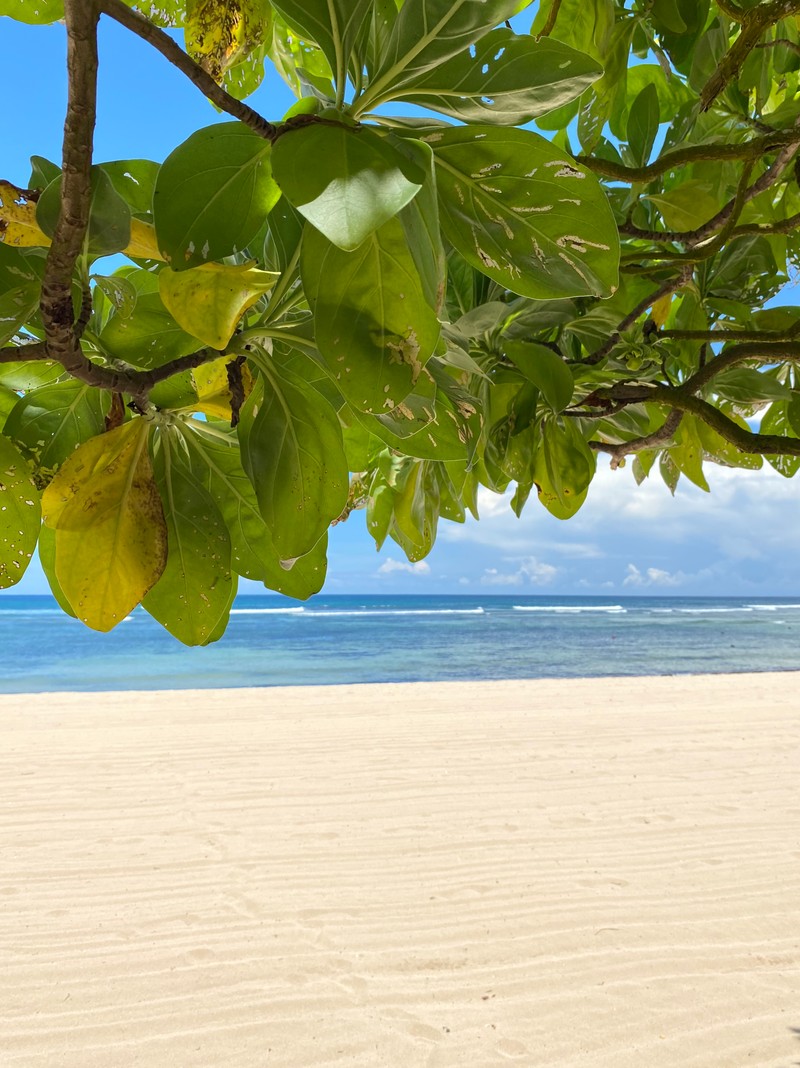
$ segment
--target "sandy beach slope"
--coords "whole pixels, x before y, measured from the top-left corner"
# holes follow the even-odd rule
[[[5,1068],[505,1068],[787,1068],[800,1062],[800,674],[117,694],[0,697],[0,1064]]]

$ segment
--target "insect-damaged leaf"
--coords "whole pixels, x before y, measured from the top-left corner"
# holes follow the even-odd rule
[[[602,67],[590,57],[562,43],[548,39],[537,40],[527,35],[518,35],[505,27],[494,30],[481,39],[473,50],[465,50],[405,87],[397,97],[468,122],[482,122],[513,126],[526,123],[573,100],[602,75]]]
[[[215,81],[221,83],[225,73],[234,65],[243,61],[265,41],[271,29],[271,10],[267,0],[186,0],[186,13],[184,24],[186,50]]]
[[[373,232],[413,199],[425,180],[425,171],[413,160],[366,127],[356,129],[339,125],[311,124],[286,133],[274,144],[272,160],[275,179],[289,202],[333,244],[344,250],[354,250]]]
[[[110,432],[90,439],[78,448],[63,465],[43,494],[43,512],[45,523],[55,530],[55,573],[58,584],[77,616],[93,630],[108,631],[125,618],[155,583],[165,566],[167,542],[163,509],[154,479],[147,447],[148,423],[136,418]]]
[[[582,295],[609,297],[618,284],[619,243],[618,231],[605,192],[593,174],[569,159],[563,151],[532,131],[481,126],[432,129],[420,135],[432,147],[436,158],[442,228],[459,253],[473,266],[517,294],[542,299]]]
[[[221,350],[228,344],[242,316],[273,286],[278,275],[246,264],[236,265],[207,263],[188,271],[176,272],[167,267],[159,272],[159,292],[164,305],[180,326],[210,347]]]
[[[381,61],[363,101],[358,104],[362,111],[380,101],[398,97],[402,88],[417,81],[425,73],[466,49],[498,25],[527,6],[528,0],[416,0],[402,6],[383,47]]]
[[[83,441],[101,433],[109,401],[108,395],[74,379],[42,386],[29,391],[17,403],[8,418],[4,432],[23,446],[34,458],[37,468],[52,471],[59,467]]]
[[[23,190],[6,181],[0,181],[0,243],[14,247],[46,247],[50,245],[50,240],[39,225],[36,215],[36,202]]]
[[[273,4],[290,25],[298,28],[304,37],[309,37],[318,44],[325,55],[336,78],[337,84],[344,85],[351,53],[362,24],[372,5],[372,0],[278,0]]]
[[[342,393],[355,408],[372,413],[393,409],[410,392],[437,343],[440,329],[438,319],[427,301],[401,222],[394,218],[368,237],[353,253],[340,250],[310,226],[305,229],[301,257],[301,276],[314,315],[316,344]]]
[[[0,589],[5,589],[14,585],[21,579],[29,563],[37,541],[41,520],[39,495],[33,484],[31,468],[14,443],[4,436],[0,436]]]
[[[240,122],[229,122],[207,127],[193,134],[169,155],[160,169],[155,187],[153,209],[158,244],[165,258],[177,272],[245,250],[281,193],[272,177],[270,162],[270,143]]]
[[[259,506],[280,559],[291,560],[310,552],[332,521],[342,513],[347,500],[349,481],[340,425],[335,411],[317,391],[297,376],[262,363],[263,379],[257,385],[242,410],[239,432],[243,465],[254,487]]]
[[[540,502],[557,518],[566,519],[575,514],[583,504],[595,469],[595,457],[571,421],[567,420],[561,426],[556,420],[544,419],[541,430],[541,444],[534,463],[534,481],[537,487]]]
[[[42,24],[51,23],[64,18],[64,5],[63,0],[0,0],[0,16],[8,16],[20,22],[31,24]]]
[[[143,601],[144,608],[174,636],[186,645],[203,645],[220,637],[224,630],[236,590],[236,580],[231,571],[231,548],[230,537],[217,504],[199,480],[193,474],[185,456],[183,443],[178,431],[165,428],[160,432],[155,457],[155,474],[162,497],[168,535],[168,556],[162,575]]]

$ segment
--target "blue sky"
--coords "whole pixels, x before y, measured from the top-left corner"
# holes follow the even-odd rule
[[[424,562],[411,566],[393,542],[377,554],[359,512],[332,530],[327,593],[526,593],[559,594],[800,595],[800,557],[795,546],[800,517],[800,482],[785,480],[766,465],[760,473],[709,467],[710,495],[682,482],[674,499],[657,477],[637,488],[629,469],[612,472],[603,457],[585,507],[566,524],[554,519],[533,499],[519,521],[510,510],[507,498],[481,493],[481,521],[459,525],[442,522],[436,547]],[[99,113],[96,140],[96,160],[144,157],[160,161],[195,129],[221,119],[194,87],[149,47],[105,18],[102,23]],[[64,27],[26,27],[0,16],[3,62],[0,66],[0,177],[25,185],[29,174],[29,156],[35,153],[59,160],[65,98]],[[280,79],[272,74],[249,102],[270,119],[279,119],[294,99]],[[13,593],[45,593],[46,582],[36,562]],[[780,302],[796,303],[797,289],[789,288]]]

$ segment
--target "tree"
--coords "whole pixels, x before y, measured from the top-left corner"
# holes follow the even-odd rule
[[[764,305],[779,294],[799,256],[800,0],[540,0],[163,0],[0,0],[0,14],[33,24],[65,19],[70,86],[61,167],[36,155],[26,187],[0,182],[0,587],[18,582],[35,548],[61,607],[97,630],[108,631],[139,602],[180,641],[202,645],[224,632],[239,574],[304,599],[324,583],[328,528],[361,507],[377,545],[392,537],[414,562],[429,553],[440,518],[463,523],[481,484],[500,493],[516,483],[511,507],[519,514],[530,495],[563,520],[582,506],[601,452],[621,467],[629,455],[637,482],[658,471],[672,492],[682,475],[705,489],[704,462],[759,468],[764,458],[788,478],[800,466],[800,309]],[[99,18],[113,19],[157,49],[231,119],[200,129],[163,160],[92,161]],[[268,121],[243,102],[263,78],[264,62],[273,63],[299,99],[280,122]],[[393,102],[417,104],[413,117],[386,113]],[[183,27],[186,51],[162,27]]]

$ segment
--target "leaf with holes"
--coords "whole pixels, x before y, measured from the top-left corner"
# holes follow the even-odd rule
[[[560,42],[519,35],[504,27],[493,30],[474,46],[429,71],[418,80],[405,87],[398,97],[465,122],[481,122],[511,126],[521,125],[564,105],[578,96],[602,75],[602,67],[590,57]]]
[[[609,297],[618,285],[619,235],[605,192],[593,174],[570,159],[561,149],[531,131],[474,126],[431,130],[420,135],[432,147],[436,159],[442,226],[447,237],[468,263],[514,292],[539,299],[584,295]]]
[[[355,103],[359,114],[386,100],[395,99],[406,86],[414,83],[429,71],[465,50],[500,24],[525,8],[530,0],[417,0],[402,6],[385,43],[380,63],[363,97]]]
[[[36,545],[41,521],[39,493],[34,487],[30,465],[13,442],[4,436],[0,436],[0,589],[6,589],[16,584],[24,575]]]
[[[101,433],[103,429],[105,416],[109,406],[109,395],[74,379],[30,390],[18,401],[8,418],[4,432],[27,450],[40,471],[53,472],[72,455],[81,443]]]

